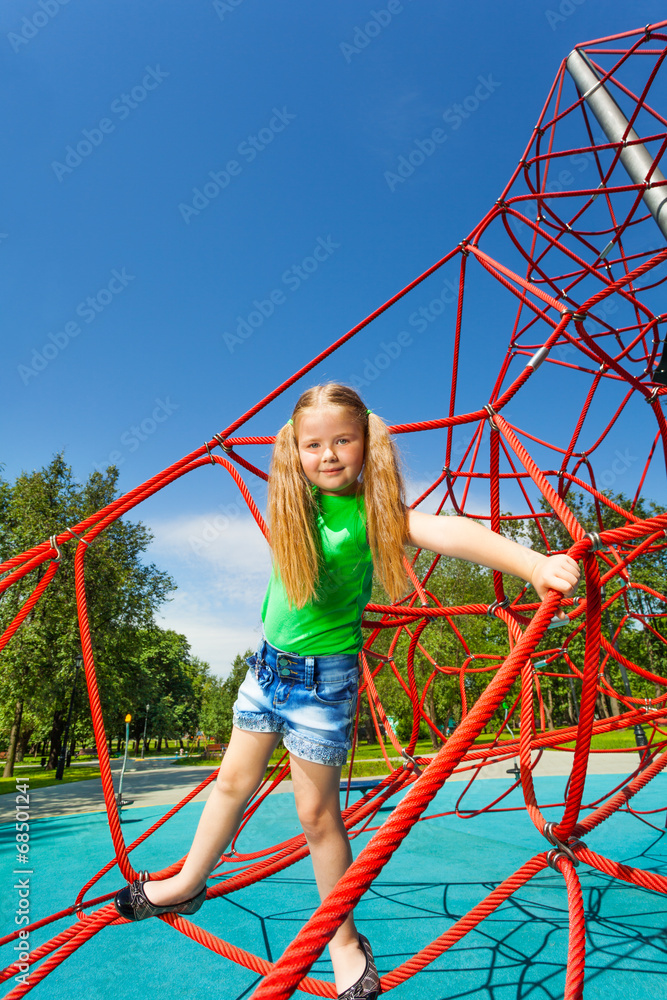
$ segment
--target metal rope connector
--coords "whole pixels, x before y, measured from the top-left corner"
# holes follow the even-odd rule
[[[214,438],[225,453],[229,454],[233,449],[229,446],[225,445],[224,440],[220,434],[214,434]]]
[[[497,414],[491,403],[486,403],[483,407],[487,412],[489,416],[489,424],[493,430],[498,431],[498,428],[493,419]]]
[[[492,617],[496,617],[495,613],[498,608],[507,609],[510,603],[510,598],[506,595],[502,601],[495,600],[488,608],[486,612],[487,616]]]
[[[660,386],[655,386],[649,396],[644,398],[647,404],[653,404],[659,392]]]
[[[205,447],[209,458],[212,464],[216,465],[210,449],[209,445],[207,441],[205,441]]]
[[[65,529],[70,533],[73,538],[87,546],[89,545],[89,542],[84,539],[77,534],[69,527]]]
[[[405,749],[401,749],[401,755],[404,759],[403,766],[404,769],[411,767],[417,775],[421,777],[422,771],[421,769],[413,757],[409,755]]]
[[[554,845],[555,850],[547,852],[547,861],[550,866],[555,869],[555,861],[560,857],[566,857],[572,862],[574,866],[578,866],[579,862],[573,851],[571,846],[567,843],[559,840],[554,834],[554,830],[558,824],[548,820],[544,825],[542,833],[552,845]],[[577,843],[582,843],[578,840]]]
[[[598,532],[586,532],[583,537],[590,539],[592,543],[590,551],[594,552],[599,550],[605,546]]]
[[[57,543],[57,535],[51,535],[49,541],[51,548],[55,550],[57,554],[55,558],[51,560],[52,562],[59,563],[61,558],[61,551]]]

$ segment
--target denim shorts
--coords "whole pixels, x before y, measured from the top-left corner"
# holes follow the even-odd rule
[[[249,670],[239,690],[233,712],[234,724],[240,730],[281,733],[286,749],[297,757],[331,766],[340,766],[346,762],[353,730],[358,691],[358,654],[339,654],[307,657],[279,650],[262,640],[257,652],[247,659]]]

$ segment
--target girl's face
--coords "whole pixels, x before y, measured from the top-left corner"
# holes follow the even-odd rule
[[[324,495],[342,495],[353,494],[364,463],[364,431],[350,411],[339,407],[304,409],[295,420],[295,429],[302,468],[309,482],[318,487]]]

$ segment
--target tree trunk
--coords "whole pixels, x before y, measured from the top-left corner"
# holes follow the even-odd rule
[[[611,708],[611,712],[613,716],[618,716],[620,713],[620,706],[618,700],[611,694],[607,693],[606,696],[608,701]],[[611,688],[611,680],[609,674],[609,670],[607,669],[604,675]]]
[[[62,745],[62,738],[65,722],[63,710],[56,710],[54,713],[50,741],[50,747],[49,758],[47,762],[47,769],[52,771],[56,769]]]
[[[433,685],[430,686],[428,696],[428,707],[429,711],[428,716],[433,724],[439,728],[436,712],[433,689]],[[431,739],[433,750],[436,751],[439,749],[439,741],[437,735],[433,729],[429,725],[429,734]]]
[[[17,763],[23,761],[24,757],[28,752],[28,750],[30,739],[34,731],[33,729],[25,729],[25,726],[21,731],[17,742],[16,761]]]
[[[3,777],[12,777],[13,773],[18,741],[20,732],[23,708],[23,701],[22,699],[15,702],[15,711],[13,724],[11,729],[6,763],[3,773]]]
[[[553,717],[553,697],[551,685],[551,678],[545,678],[547,681],[546,690],[543,689],[545,695],[544,702],[544,707],[547,719],[548,728],[551,732],[555,729]]]
[[[156,751],[158,754],[161,750],[162,741],[162,737],[160,734],[157,739]]]

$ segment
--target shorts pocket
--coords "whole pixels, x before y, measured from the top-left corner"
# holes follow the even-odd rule
[[[354,671],[347,675],[330,678],[319,679],[315,684],[313,693],[315,700],[326,705],[339,705],[352,702],[356,699],[358,688],[358,674],[356,665]]]

